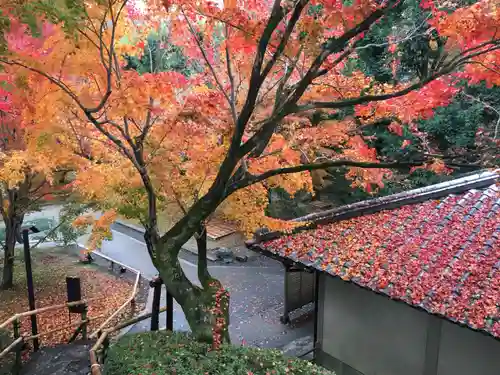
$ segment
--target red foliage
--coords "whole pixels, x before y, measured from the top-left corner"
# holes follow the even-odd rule
[[[44,45],[47,38],[53,34],[54,28],[51,23],[47,22],[40,23],[40,37],[35,37],[30,33],[27,25],[22,23],[16,18],[10,16],[10,27],[9,32],[5,33],[5,38],[10,51],[21,53],[33,57],[43,56],[48,55],[51,51],[51,49]]]
[[[215,281],[210,284],[210,287],[216,289],[214,300],[214,305],[211,310],[211,312],[214,316],[214,320],[212,330],[213,339],[212,346],[212,350],[218,350],[223,342],[223,338],[224,330],[227,329],[226,316],[227,311],[228,307],[228,293],[226,289],[217,281]]]
[[[417,90],[413,91],[406,95],[379,102],[372,102],[365,105],[357,106],[356,111],[358,116],[367,116],[375,114],[376,117],[396,117],[406,123],[410,123],[416,119],[421,118],[423,119],[431,117],[435,108],[448,105],[459,90],[450,79],[438,79]]]

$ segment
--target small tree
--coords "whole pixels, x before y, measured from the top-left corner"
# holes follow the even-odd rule
[[[66,193],[61,187],[67,183],[67,169],[63,169],[53,164],[48,155],[44,156],[36,151],[27,139],[29,132],[25,127],[22,121],[23,102],[26,98],[25,94],[22,89],[16,88],[13,76],[7,73],[0,75],[0,95],[3,99],[0,103],[0,128],[2,132],[0,142],[0,198],[2,202],[0,210],[5,228],[5,236],[2,242],[3,252],[3,268],[1,288],[6,289],[11,288],[14,284],[13,274],[14,260],[14,251],[16,243],[22,241],[21,230],[24,218],[27,213],[39,210],[43,204],[57,196]]]
[[[347,62],[368,47],[361,45],[383,20],[412,17],[408,9],[416,3],[404,0],[338,2],[334,1],[226,1],[220,6],[210,2],[146,1],[146,13],[137,12],[126,0],[61,3],[39,1],[14,7],[11,14],[31,14],[30,24],[39,34],[31,36],[24,24],[11,17],[6,38],[8,52],[0,62],[30,76],[30,84],[44,100],[26,115],[42,134],[51,134],[50,139],[41,137],[44,147],[81,156],[76,187],[87,200],[94,200],[111,212],[96,223],[101,233],[116,212],[139,218],[144,226],[147,249],[168,289],[182,307],[195,336],[212,342],[214,326],[219,338],[227,338],[228,302],[214,308],[222,285],[208,273],[205,248],[199,249],[198,274],[201,288],[187,278],[177,258],[183,244],[193,236],[202,238],[206,221],[217,211],[238,221],[249,232],[262,225],[272,229],[290,229],[293,225],[265,217],[268,188],[281,186],[291,193],[311,189],[309,171],[344,166],[355,185],[367,187],[380,186],[389,168],[427,165],[437,171],[442,164],[434,155],[419,154],[410,160],[378,160],[376,150],[367,145],[353,116],[335,120],[335,114],[342,109],[353,109],[357,117],[417,118],[438,105],[447,104],[460,88],[454,86],[455,71],[466,78],[474,77],[498,82],[488,65],[499,58],[500,43],[495,32],[500,18],[493,0],[487,0],[445,12],[431,1],[422,2],[428,24],[436,31],[425,36],[434,53],[416,56],[422,72],[417,79],[397,78],[382,84],[358,71],[347,71]],[[123,70],[123,55],[143,50],[142,36],[161,25],[168,28],[171,42],[181,48],[185,56],[201,63],[201,72],[188,77],[174,72],[144,73]],[[179,217],[166,233],[159,232],[158,210],[176,206]],[[400,41],[421,34],[420,22],[404,28],[404,35],[391,35],[384,43],[397,50]],[[140,37],[137,45],[131,44],[132,31]],[[337,146],[330,152],[324,151],[324,145]]]

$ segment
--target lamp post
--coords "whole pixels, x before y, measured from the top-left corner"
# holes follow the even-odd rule
[[[28,297],[29,307],[30,311],[35,310],[35,299],[33,281],[33,277],[31,263],[31,259],[29,239],[29,232],[37,233],[40,231],[34,226],[22,228],[22,233],[24,249],[24,256],[26,272],[26,276],[28,293]],[[35,336],[38,334],[37,321],[36,314],[30,315],[32,330],[32,335]],[[38,338],[34,338],[33,343],[34,351],[38,351],[39,347],[39,342]]]

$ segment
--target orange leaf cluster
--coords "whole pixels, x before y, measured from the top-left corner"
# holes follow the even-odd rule
[[[258,46],[270,15],[271,3],[262,0],[194,1],[186,0],[130,2],[119,19],[109,19],[121,11],[122,2],[107,3],[85,2],[86,19],[79,24],[85,32],[77,39],[67,37],[62,26],[40,18],[40,37],[30,36],[25,26],[14,18],[6,35],[10,55],[18,64],[9,65],[9,74],[24,81],[23,96],[26,104],[19,108],[23,126],[29,130],[25,147],[47,166],[54,164],[70,166],[76,173],[76,180],[72,186],[83,198],[99,203],[104,212],[115,208],[117,213],[143,219],[148,215],[148,200],[144,190],[145,182],[153,187],[160,210],[169,209],[174,216],[187,210],[206,192],[214,181],[234,135],[240,136],[236,118],[254,102],[255,107],[244,130],[243,144],[259,132],[280,105],[275,98],[284,98],[298,86],[325,43],[349,30],[386,3],[373,0],[340,1],[336,0],[314,0],[303,10],[278,59],[273,59],[292,19],[294,2],[281,1],[283,17],[269,36],[260,71],[267,74],[255,98],[247,102],[248,93],[254,88],[250,80]],[[434,108],[448,104],[457,91],[454,78],[463,76],[472,80],[487,79],[491,84],[500,82],[483,67],[498,63],[498,50],[477,57],[478,64],[469,65],[461,75],[446,74],[404,95],[355,106],[355,115],[362,119],[326,120],[313,123],[311,111],[303,110],[276,118],[276,130],[262,153],[245,158],[234,170],[256,174],[313,161],[340,158],[363,162],[377,162],[377,155],[358,134],[357,127],[385,117],[398,119],[389,129],[397,134],[403,134],[399,122],[408,123],[431,116]],[[368,96],[390,95],[413,86],[415,82],[380,84],[358,70],[345,75],[345,57],[356,58],[356,43],[365,36],[361,32],[325,59],[320,66],[322,73],[312,79],[298,100],[297,108],[315,107],[318,102],[340,102]],[[481,43],[494,36],[493,30],[499,22],[498,4],[492,0],[482,0],[476,4],[446,14],[433,8],[430,23],[440,35],[447,37],[446,50],[451,54],[473,48],[481,51]],[[308,172],[279,176],[237,192],[221,205],[220,214],[238,221],[247,232],[265,224],[274,228],[283,225],[264,216],[268,188],[282,186],[292,194],[301,189],[311,190],[311,177]],[[199,69],[188,77],[174,72],[159,72],[143,74],[123,69],[125,53],[139,57],[146,50],[148,32],[166,30],[169,42],[178,46],[190,61],[195,60]],[[356,186],[381,186],[389,171],[378,169],[351,168],[348,175]],[[11,169],[20,168],[21,162],[13,157]],[[342,150],[341,155],[327,150],[330,145]],[[143,166],[138,168],[138,148]],[[323,114],[329,115],[336,111],[328,108]],[[392,35],[387,44],[395,44]],[[12,172],[13,181],[20,176]]]
[[[474,84],[484,81],[489,85],[496,85],[500,84],[500,75],[498,69],[500,62],[500,53],[498,49],[493,49],[491,45],[485,45],[487,41],[498,39],[497,29],[500,22],[500,8],[498,1],[486,0],[481,0],[469,6],[460,8],[452,13],[448,13],[435,11],[434,18],[429,22],[433,25],[440,35],[447,38],[447,48],[451,50],[468,50],[476,54],[480,52],[487,52],[476,56],[472,59],[473,63],[465,66],[463,77],[468,79]]]

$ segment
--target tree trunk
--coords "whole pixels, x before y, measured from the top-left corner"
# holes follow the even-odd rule
[[[229,296],[219,281],[211,277],[207,269],[206,254],[206,236],[204,222],[215,210],[225,197],[227,184],[238,161],[234,157],[225,159],[221,166],[221,170],[218,176],[207,193],[192,206],[185,214],[168,232],[161,236],[158,232],[156,213],[156,199],[151,186],[147,188],[149,199],[149,218],[144,237],[150,256],[162,279],[168,291],[179,304],[183,310],[195,338],[202,341],[214,343],[216,348],[222,342],[229,342],[228,326],[229,322]],[[198,257],[198,276],[201,276],[201,287],[194,284],[187,278],[179,262],[178,256],[182,246],[193,236],[202,240],[197,242],[200,247]],[[146,185],[147,179],[143,177]]]
[[[216,350],[223,342],[230,343],[228,330],[229,322],[229,295],[223,288],[220,282],[214,279],[210,284],[210,287],[206,289],[197,289],[181,306],[194,336],[198,341],[210,343]]]
[[[208,271],[206,256],[207,250],[205,226],[200,226],[195,235],[198,247],[198,276],[201,286],[194,285],[186,277],[180,265],[177,257],[165,257],[166,254],[178,254],[178,250],[165,248],[160,249],[156,248],[154,254],[164,254],[161,260],[153,256],[154,262],[167,289],[181,307],[189,324],[192,333],[197,340],[209,343],[216,349],[223,342],[229,343],[229,295],[220,282],[212,277]],[[169,246],[165,243],[158,243],[157,246]]]
[[[14,271],[14,264],[15,246],[17,240],[22,241],[21,229],[24,219],[24,213],[20,210],[22,202],[26,201],[29,193],[30,183],[30,175],[26,174],[24,182],[20,184],[17,189],[9,189],[5,185],[0,191],[0,200],[8,200],[8,205],[6,209],[0,203],[0,210],[5,227],[4,259],[4,263],[2,279],[0,286],[1,289],[8,289],[13,287],[14,283],[13,275]]]
[[[4,259],[2,280],[1,287],[3,289],[9,289],[13,287],[14,283],[13,275],[14,271],[14,260],[16,239],[19,231],[21,223],[19,223],[19,219],[15,218],[10,218],[10,219],[6,226],[6,235],[4,247]]]
[[[203,288],[208,288],[211,276],[208,270],[207,257],[207,233],[205,225],[201,224],[199,229],[194,236],[197,244],[198,258],[197,270],[198,278]]]
[[[209,343],[213,343],[215,338],[220,336],[220,342],[229,342],[228,326],[229,324],[229,296],[218,280],[211,278],[207,288],[202,288],[194,285],[188,286],[177,277],[176,272],[172,270],[169,266],[159,268],[160,275],[168,291],[180,305],[186,317],[193,335],[197,340]]]
[[[10,246],[6,243],[4,247],[4,254],[3,271],[2,278],[1,289],[9,289],[13,287],[13,282],[14,260],[14,247]]]
[[[199,229],[195,235],[198,253],[198,265],[197,263],[198,278],[206,295],[203,300],[210,301],[209,305],[211,308],[210,312],[212,324],[212,343],[215,349],[223,342],[230,343],[229,332],[229,324],[230,320],[229,313],[229,304],[230,298],[228,293],[217,279],[213,278],[208,270],[207,257],[207,232],[205,224],[201,224]]]

